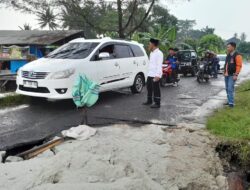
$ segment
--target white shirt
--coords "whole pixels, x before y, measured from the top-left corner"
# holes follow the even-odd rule
[[[148,76],[151,77],[157,77],[161,78],[162,76],[162,66],[164,59],[163,53],[158,49],[160,48],[155,49],[153,52],[150,53],[149,69],[148,72]]]

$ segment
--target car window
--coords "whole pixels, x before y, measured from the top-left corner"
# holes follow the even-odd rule
[[[226,56],[218,56],[219,60],[222,61],[226,61]]]
[[[110,57],[105,59],[111,59],[115,58],[114,47],[114,45],[112,44],[108,44],[110,45],[107,45],[103,47],[100,49],[99,50],[96,56],[96,60],[99,60],[98,55],[101,53],[105,53],[103,52],[108,53],[110,54]]]
[[[115,45],[115,57],[118,58],[126,58],[133,57],[133,53],[129,46],[125,45]]]
[[[191,57],[195,57],[196,59],[197,55],[196,52],[191,52]]]
[[[178,56],[181,62],[182,61],[190,61],[191,57],[191,53],[188,51],[181,51],[183,52],[178,52]]]
[[[135,57],[139,57],[144,56],[144,53],[139,46],[135,45],[131,45],[132,50],[135,56]]]
[[[90,54],[93,50],[99,43],[83,42],[81,43],[69,43],[62,46],[52,52],[46,56],[46,58],[57,59],[83,59],[90,55]]]

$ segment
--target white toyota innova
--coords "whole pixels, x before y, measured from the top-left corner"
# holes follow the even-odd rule
[[[133,93],[140,93],[142,90],[145,83],[148,64],[148,57],[142,45],[136,42],[125,41],[123,40],[114,40],[110,38],[96,39],[88,39],[78,38],[60,47],[45,57],[29,63],[19,69],[17,76],[17,93],[19,94],[36,97],[41,97],[51,99],[72,99],[72,87],[77,75],[80,73],[84,74],[90,79],[101,85],[100,92],[130,87]]]

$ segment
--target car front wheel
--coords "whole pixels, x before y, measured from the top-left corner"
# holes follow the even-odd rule
[[[143,89],[145,82],[144,78],[142,74],[137,74],[139,75],[136,75],[133,86],[131,88],[132,93],[141,93]]]

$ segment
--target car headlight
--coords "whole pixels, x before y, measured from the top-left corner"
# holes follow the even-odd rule
[[[61,79],[68,78],[75,73],[75,69],[66,69],[68,70],[60,71],[53,73],[52,74],[49,78],[50,79]]]

